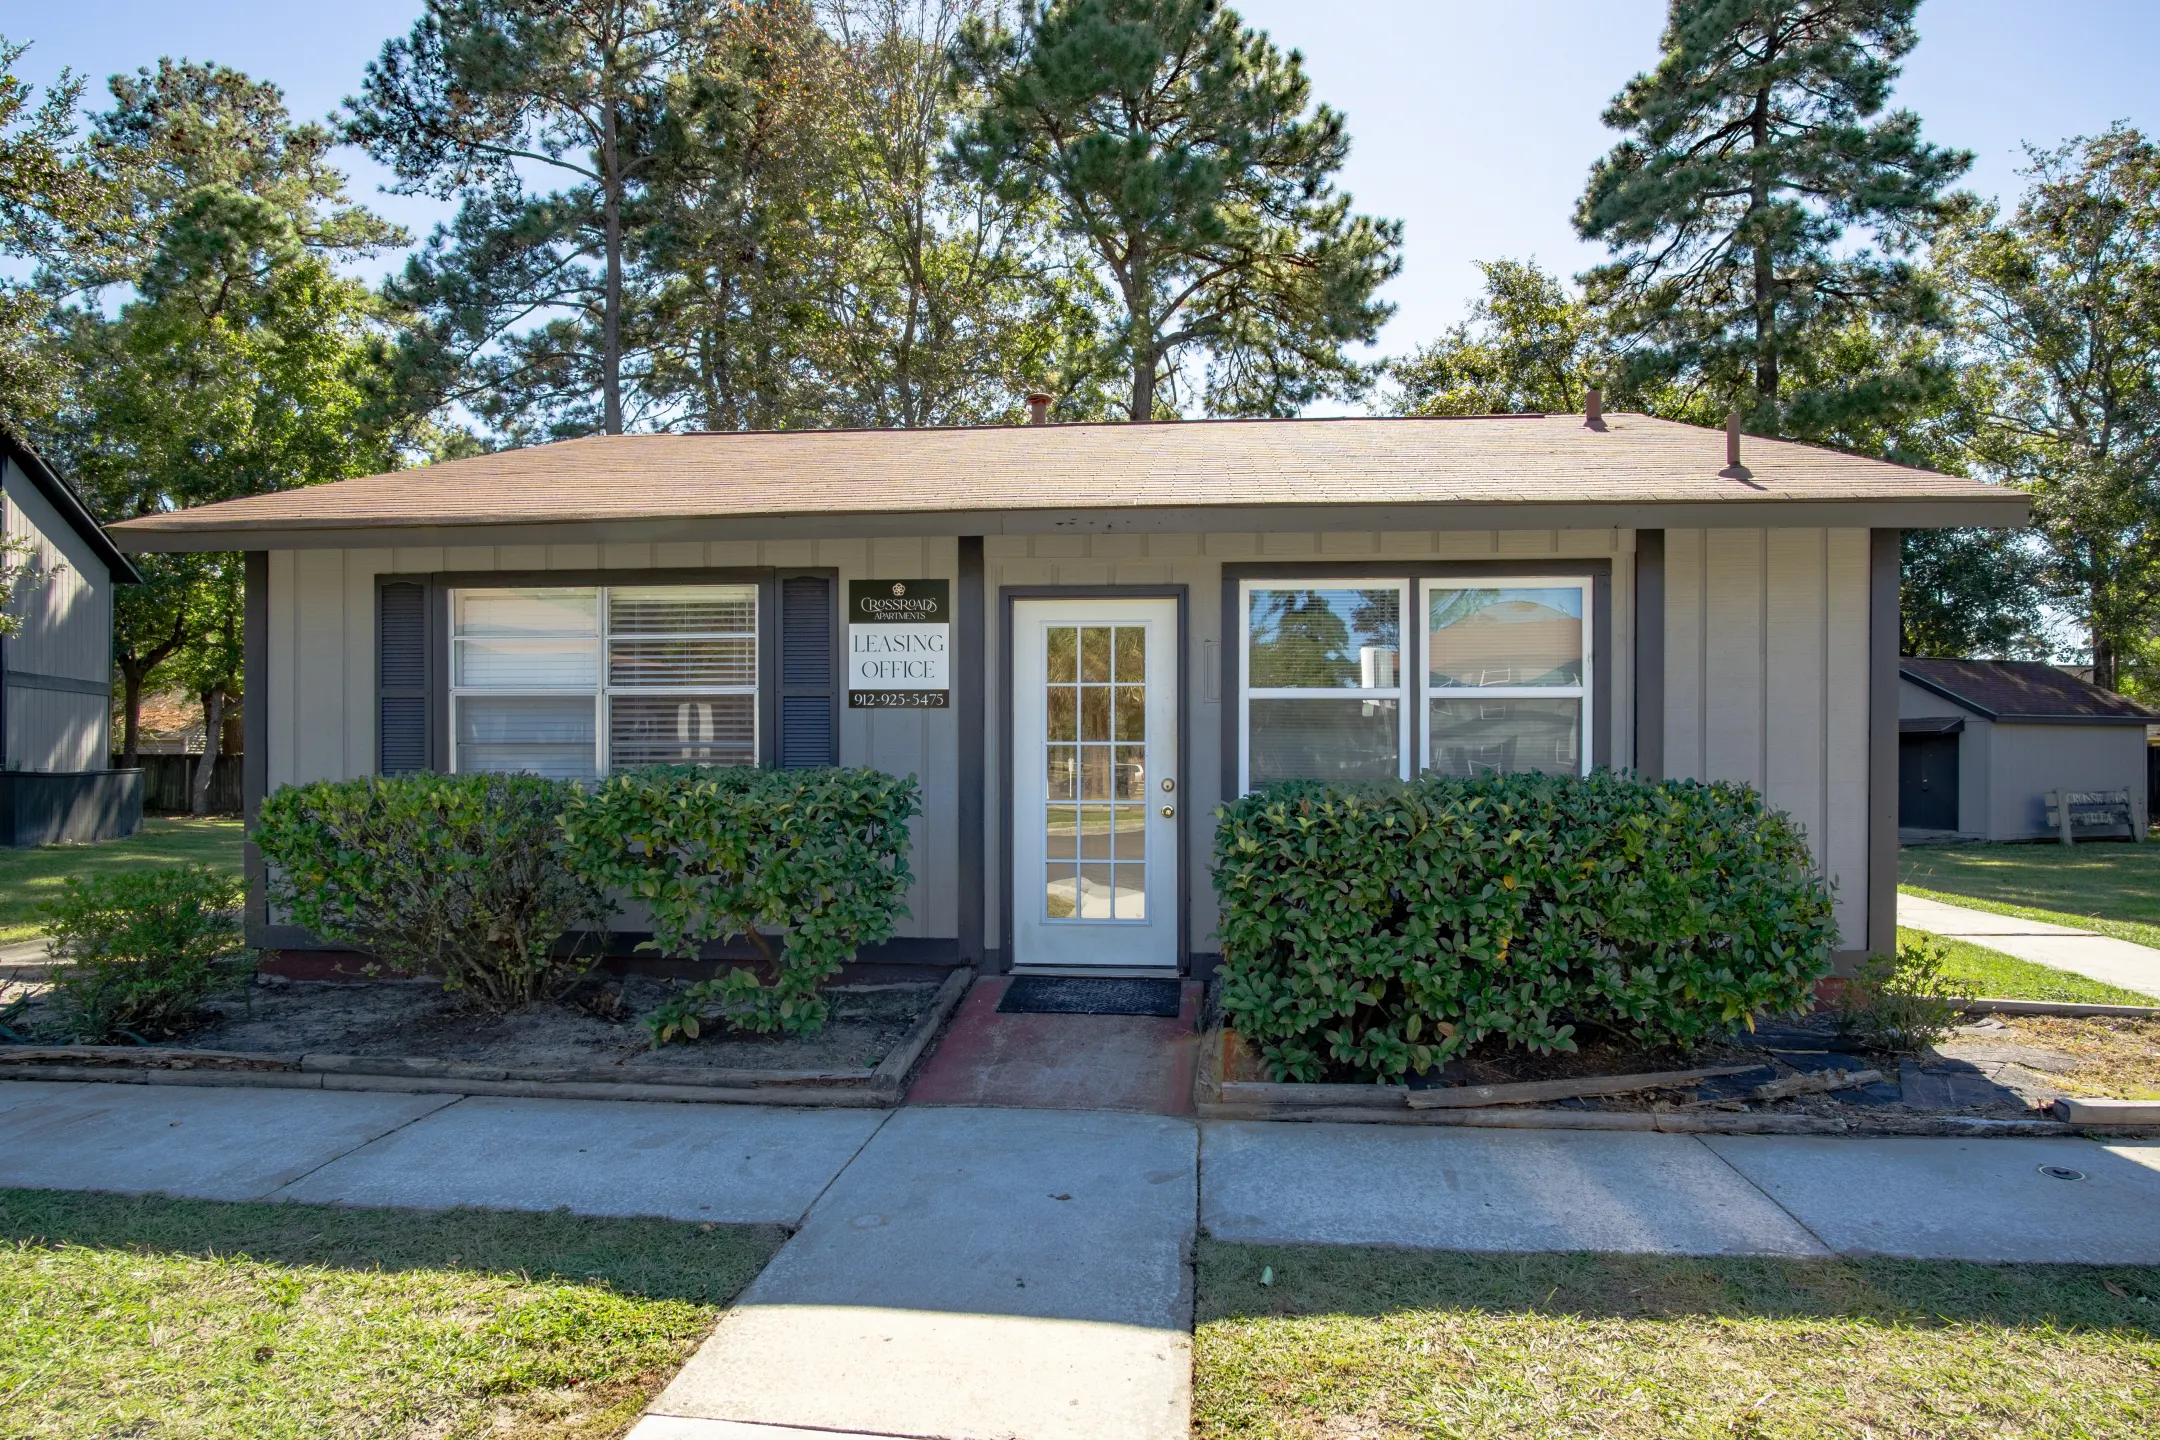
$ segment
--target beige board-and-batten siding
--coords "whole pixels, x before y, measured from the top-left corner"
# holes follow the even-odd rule
[[[1797,529],[1668,530],[1666,542],[1665,759],[1669,775],[1748,781],[1800,821],[1835,887],[1844,947],[1864,944],[1866,901],[1868,531]],[[1189,884],[1192,948],[1214,950],[1215,906],[1207,872],[1213,813],[1221,798],[1222,668],[1222,570],[1225,564],[1603,559],[1612,562],[1611,755],[1622,765],[1634,754],[1634,534],[1628,529],[987,536],[985,543],[985,863],[998,864],[1005,757],[999,753],[999,590],[1009,586],[1184,585],[1189,630],[1187,773],[1182,778],[1192,819]],[[374,577],[394,573],[784,566],[833,567],[840,578],[959,578],[955,540],[934,538],[271,551],[267,784],[371,774],[375,764]],[[903,936],[948,938],[957,934],[958,733],[956,711],[842,711],[841,761],[921,776],[927,814],[915,824],[914,885]],[[1000,935],[998,875],[984,876],[985,936]]]
[[[817,567],[837,570],[841,596],[850,578],[945,578],[957,584],[957,541],[929,538],[271,551],[269,555],[269,664],[267,787],[372,774],[376,769],[375,577],[402,574],[781,567]],[[955,710],[841,710],[840,761],[920,777],[925,811],[912,825],[914,882],[898,932],[903,937],[953,937],[957,930],[957,720]]]
[[[27,544],[28,552],[7,559],[21,570],[9,608],[23,623],[19,634],[6,640],[6,761],[11,768],[38,772],[101,770],[109,765],[112,620],[112,585],[106,563],[79,531],[64,518],[12,460],[0,459],[0,502],[7,537]]]
[[[1670,776],[1747,782],[1795,819],[1809,837],[1822,873],[1832,882],[1842,949],[1857,950],[1866,944],[1869,773],[1869,531],[1860,527],[1667,530],[1665,550],[1665,762]]]

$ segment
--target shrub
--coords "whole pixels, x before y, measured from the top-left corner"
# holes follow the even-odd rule
[[[305,784],[281,790],[264,801],[253,838],[271,864],[270,896],[281,911],[319,936],[352,945],[397,970],[440,974],[446,989],[463,991],[486,1010],[505,1011],[558,993],[592,963],[587,956],[556,953],[559,939],[576,925],[604,928],[612,910],[603,891],[564,863],[559,817],[578,786],[531,775],[414,775]]]
[[[1534,1051],[1571,1050],[1577,1024],[1595,1024],[1644,1043],[1685,1045],[1761,1013],[1800,1009],[1825,966],[1835,931],[1829,897],[1796,826],[1744,786],[1677,781],[1656,784],[1603,771],[1586,778],[1523,774],[1350,789],[1291,783],[1238,799],[1220,812],[1213,875],[1221,906],[1222,1010],[1258,1046],[1277,1078],[1319,1079],[1333,1064],[1378,1080],[1425,1069],[1492,1035]]]
[[[890,938],[910,882],[908,820],[919,812],[917,783],[874,770],[833,768],[797,771],[657,767],[618,774],[572,802],[564,818],[565,843],[584,875],[648,906],[655,931],[649,946],[669,956],[693,957],[704,943],[741,935],[764,957],[774,977],[770,985],[746,967],[697,985],[647,1019],[656,1047],[679,1034],[695,1040],[704,1020],[716,1015],[745,1030],[807,1034],[822,1028],[828,1012],[818,987],[863,945]],[[784,947],[776,951],[768,933],[785,931]]]
[[[1913,1053],[1941,1041],[1955,1026],[1965,996],[1941,973],[1946,952],[1940,944],[1922,939],[1899,947],[1895,958],[1873,954],[1846,986],[1839,1014],[1840,1029],[1870,1048],[1898,1053]]]
[[[191,1029],[217,979],[215,962],[240,948],[242,888],[236,879],[209,868],[196,865],[65,881],[62,896],[40,907],[49,932],[48,950],[54,959],[74,962],[55,971],[52,999],[61,1027],[78,1042],[98,1044],[167,1039]]]

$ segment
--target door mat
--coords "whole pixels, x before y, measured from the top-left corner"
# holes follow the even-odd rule
[[[1104,978],[1023,976],[1012,979],[997,1007],[999,1013],[1113,1015],[1176,1018],[1181,1010],[1181,984],[1177,979]]]

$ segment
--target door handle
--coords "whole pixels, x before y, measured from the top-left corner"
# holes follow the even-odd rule
[[[1174,818],[1175,811],[1173,806],[1166,805],[1161,808],[1161,813],[1164,818]]]

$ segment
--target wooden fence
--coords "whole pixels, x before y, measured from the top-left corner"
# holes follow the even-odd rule
[[[143,812],[153,814],[185,814],[190,812],[190,790],[199,755],[152,754],[138,756],[137,766],[144,772]],[[219,755],[215,765],[209,799],[211,813],[238,815],[242,809],[242,755],[228,753]],[[113,765],[117,768],[121,761],[115,755]]]

